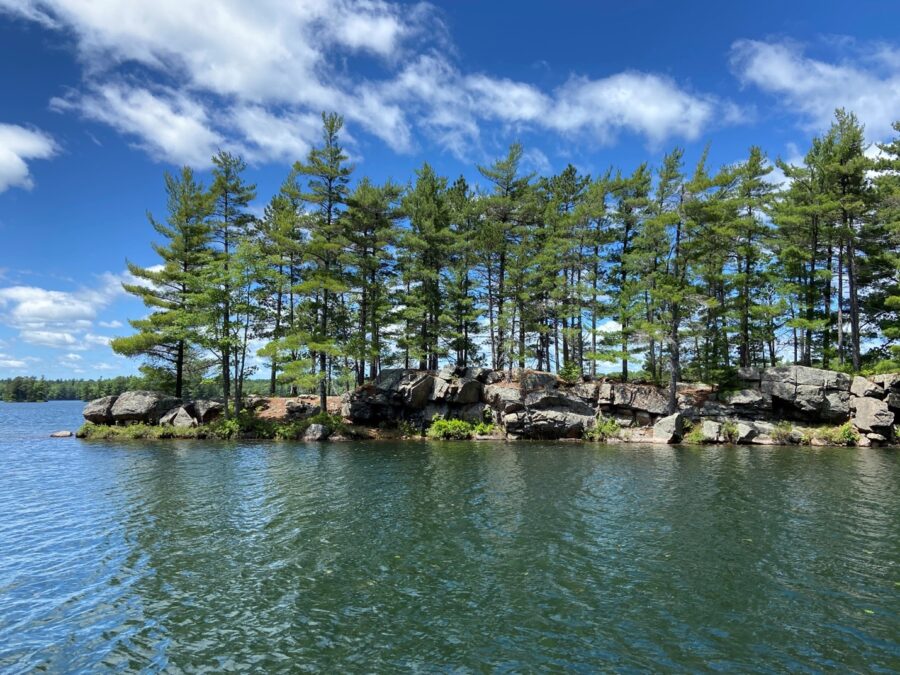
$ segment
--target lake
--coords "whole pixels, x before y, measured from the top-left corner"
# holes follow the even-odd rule
[[[0,404],[0,672],[164,671],[520,671],[547,670],[809,672],[827,670],[886,672],[900,670],[900,454],[896,450],[734,447],[700,449],[552,443],[468,443],[384,442],[327,444],[183,441],[116,443],[47,438],[51,431],[78,427],[82,403]]]

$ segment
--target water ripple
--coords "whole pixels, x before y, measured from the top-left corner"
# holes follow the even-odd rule
[[[565,444],[380,443],[335,445],[162,443],[112,444],[47,439],[48,432],[77,424],[79,404],[0,405],[0,672],[112,672],[331,671],[593,671],[894,672],[900,669],[900,462],[895,451],[771,448],[610,448]]]

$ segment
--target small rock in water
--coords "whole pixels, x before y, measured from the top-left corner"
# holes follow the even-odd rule
[[[73,432],[66,430],[60,430],[62,431],[57,431],[50,434],[50,438],[68,438],[74,436]]]

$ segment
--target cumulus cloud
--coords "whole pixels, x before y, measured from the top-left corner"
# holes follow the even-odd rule
[[[739,40],[733,44],[731,50],[731,66],[742,82],[778,97],[779,104],[800,115],[806,128],[818,131],[830,126],[836,108],[843,107],[856,113],[874,138],[884,138],[891,134],[891,123],[897,119],[900,108],[900,51],[890,46],[880,45],[860,50],[850,41],[839,41],[833,44],[843,57],[831,62],[808,57],[804,45],[788,41]]]
[[[529,83],[482,73],[464,73],[454,63],[439,14],[426,2],[411,5],[381,0],[262,0],[253,3],[231,0],[216,3],[215,12],[203,0],[157,0],[151,3],[123,3],[117,0],[0,0],[0,9],[70,34],[86,71],[86,87],[54,102],[55,109],[74,111],[115,128],[156,159],[205,167],[214,148],[226,146],[256,161],[297,159],[318,139],[319,111],[333,109],[346,117],[350,131],[364,129],[398,152],[411,152],[424,137],[462,158],[478,147],[485,122],[569,134],[583,134],[602,143],[613,142],[622,131],[641,135],[654,145],[669,137],[695,139],[713,124],[736,122],[741,112],[724,100],[689,90],[672,79],[651,73],[627,72],[596,79],[575,76],[555,91],[545,91]]]
[[[38,159],[48,159],[57,153],[57,145],[50,136],[39,130],[8,124],[0,124],[0,194],[11,187],[21,187],[29,190],[34,184],[28,166],[28,161]]]
[[[0,323],[19,331],[19,340],[34,345],[71,350],[66,358],[72,360],[72,351],[82,351],[94,346],[108,346],[110,338],[92,333],[91,329],[99,313],[106,308],[117,298],[123,295],[122,281],[130,282],[134,279],[129,273],[115,274],[107,272],[99,276],[97,285],[66,291],[23,285],[0,287]],[[118,322],[101,322],[107,326],[122,325]]]

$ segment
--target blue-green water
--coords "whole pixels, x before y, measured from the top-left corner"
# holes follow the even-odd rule
[[[173,442],[124,444],[47,439],[50,431],[78,426],[80,403],[0,404],[0,672],[164,671],[522,671],[571,669],[587,671],[895,671],[900,669],[900,455],[897,451],[853,449],[602,447],[576,444],[428,443],[310,444]]]

